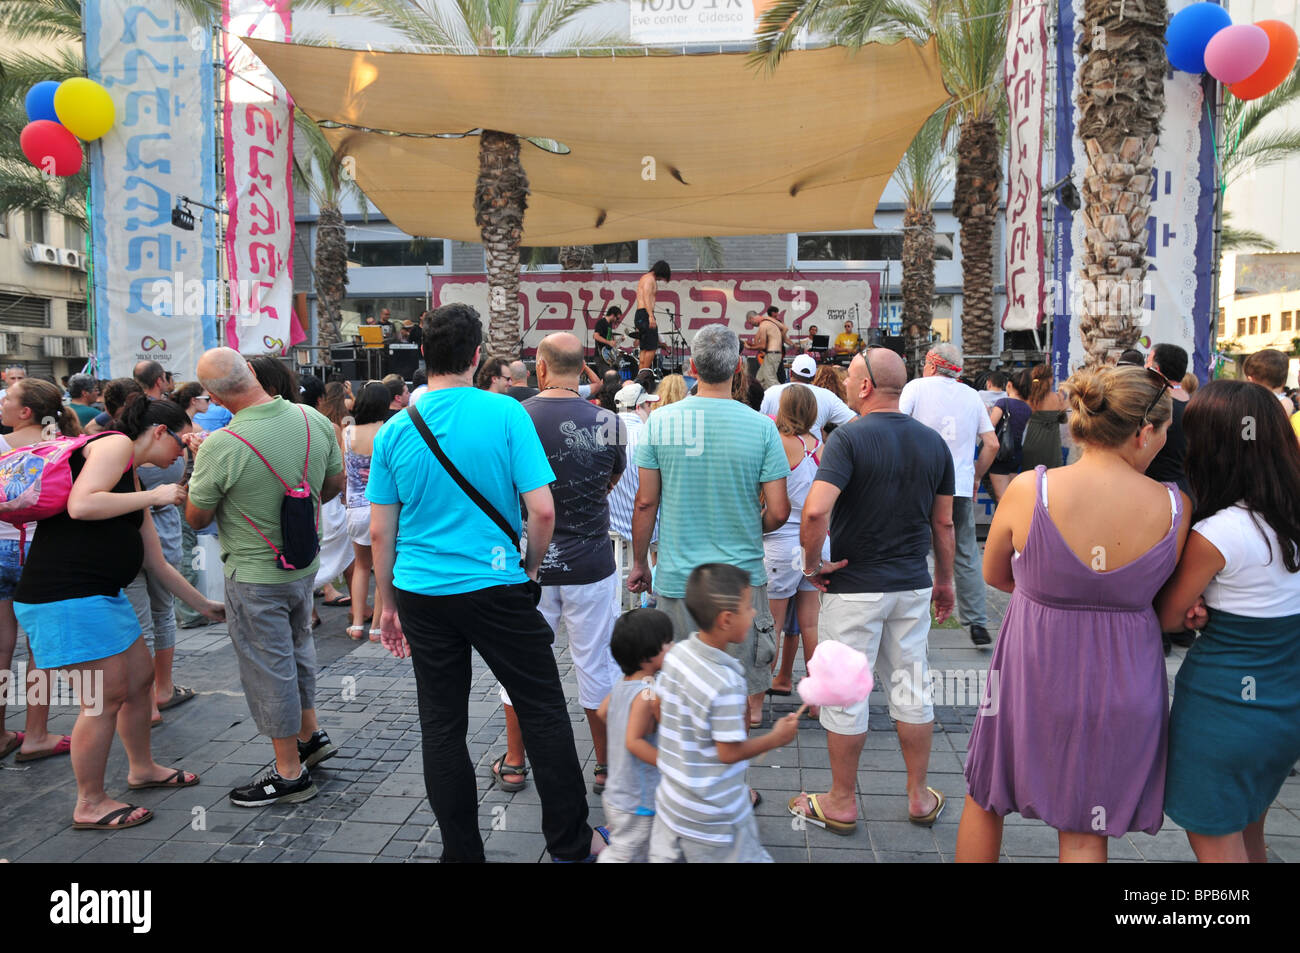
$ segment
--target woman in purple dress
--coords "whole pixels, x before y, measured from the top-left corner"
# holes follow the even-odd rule
[[[1188,500],[1171,484],[1162,485],[1144,476],[1146,466],[1163,445],[1171,413],[1167,381],[1152,369],[1107,366],[1079,371],[1066,384],[1072,436],[1085,452],[1076,464],[1047,471],[1042,465],[1015,478],[998,507],[986,545],[983,569],[987,583],[1012,594],[991,665],[988,686],[972,735],[965,772],[969,788],[956,847],[956,860],[995,862],[1001,850],[1002,818],[1012,810],[1058,829],[1060,861],[1106,861],[1108,838],[1139,830],[1154,834],[1162,826],[1168,715],[1166,676],[1159,623],[1151,603],[1177,564],[1188,530]]]

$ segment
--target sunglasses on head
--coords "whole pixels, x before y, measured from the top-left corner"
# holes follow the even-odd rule
[[[1164,394],[1165,390],[1170,389],[1174,386],[1161,372],[1153,368],[1148,367],[1143,369],[1150,375],[1151,375],[1159,382],[1160,386],[1153,400],[1147,407],[1140,421],[1139,430],[1149,422],[1149,416],[1161,399]]]

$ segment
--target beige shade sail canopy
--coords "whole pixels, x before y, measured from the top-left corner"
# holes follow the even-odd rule
[[[941,79],[935,43],[870,44],[853,55],[840,47],[791,53],[772,74],[753,69],[745,53],[674,56],[535,57],[376,52],[303,46],[251,39],[246,41],[310,117],[360,128],[326,128],[328,139],[372,202],[407,234],[479,241],[473,210],[479,139],[470,133],[483,128],[556,141],[569,151],[559,155],[526,142],[520,155],[531,186],[523,242],[531,246],[608,243],[646,238],[712,236],[870,228],[881,192],[925,119],[950,98]]]

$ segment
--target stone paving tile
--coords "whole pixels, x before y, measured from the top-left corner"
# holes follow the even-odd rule
[[[441,854],[441,835],[425,798],[417,701],[409,661],[393,659],[377,645],[352,643],[343,636],[345,610],[323,609],[327,624],[318,631],[318,715],[341,753],[311,771],[320,794],[311,801],[261,810],[239,810],[228,801],[229,789],[251,780],[274,761],[272,748],[250,719],[224,626],[181,631],[176,656],[176,679],[199,688],[197,700],[170,712],[151,739],[158,762],[199,772],[203,783],[187,789],[131,792],[131,800],[155,810],[154,822],[117,833],[73,832],[68,827],[75,794],[67,760],[21,766],[0,762],[0,858],[34,862],[431,862]],[[951,862],[966,789],[962,768],[976,708],[937,704],[928,782],[948,796],[946,812],[932,830],[908,824],[904,764],[882,690],[870,698],[870,724],[856,781],[861,814],[857,832],[845,838],[795,821],[785,808],[788,798],[802,790],[820,793],[831,785],[825,732],[815,719],[803,719],[794,742],[751,765],[747,781],[766,795],[757,812],[760,838],[777,862]],[[467,746],[473,763],[486,856],[494,862],[535,862],[548,860],[540,830],[541,808],[534,783],[514,795],[497,789],[487,769],[505,749],[504,720],[493,675],[474,655]],[[1270,861],[1300,863],[1300,777],[1286,782],[1265,824]],[[1113,862],[1167,862],[1193,859],[1185,834],[1170,822],[1154,837],[1138,833],[1109,842]],[[1004,819],[1004,862],[1049,862],[1056,857],[1056,833],[1041,822],[1011,814]],[[936,630],[931,637],[930,665],[960,679],[986,669],[992,652],[971,647],[963,630]],[[576,701],[576,681],[561,632],[555,646],[577,750],[589,791],[594,755],[584,716]],[[126,794],[126,763],[120,744],[113,745],[105,781],[111,793]],[[764,705],[764,728],[798,706],[797,698],[771,697]],[[57,709],[51,713],[51,731],[70,731],[76,712]],[[991,618],[1001,618],[1006,596],[989,589]],[[602,821],[601,799],[589,792],[590,823]],[[1167,668],[1172,680],[1183,653],[1177,649]],[[22,708],[9,708],[10,724],[21,723]],[[22,825],[2,823],[18,815]],[[22,643],[14,659],[26,658]]]

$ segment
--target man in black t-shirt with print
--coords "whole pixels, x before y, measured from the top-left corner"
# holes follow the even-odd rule
[[[953,579],[955,540],[952,516],[955,464],[940,433],[900,412],[899,397],[907,377],[902,358],[889,349],[871,348],[853,357],[845,384],[848,404],[861,417],[837,428],[828,441],[803,510],[800,537],[806,576],[822,591],[819,640],[840,642],[865,653],[873,670],[880,658],[880,673],[906,765],[909,819],[918,826],[932,827],[946,803],[943,794],[925,785],[934,720],[927,658],[931,600],[940,624],[951,613],[955,597]],[[845,834],[857,824],[856,775],[868,725],[867,699],[853,706],[822,706],[819,719],[827,730],[832,782],[827,794],[797,796],[788,803],[791,813]],[[825,565],[819,557],[829,528],[832,561]],[[933,542],[936,576],[932,584],[926,560]]]
[[[602,376],[607,369],[618,369],[617,346],[614,330],[623,317],[622,310],[617,306],[611,305],[598,320],[593,330],[593,337],[595,344],[595,365],[596,373]]]

